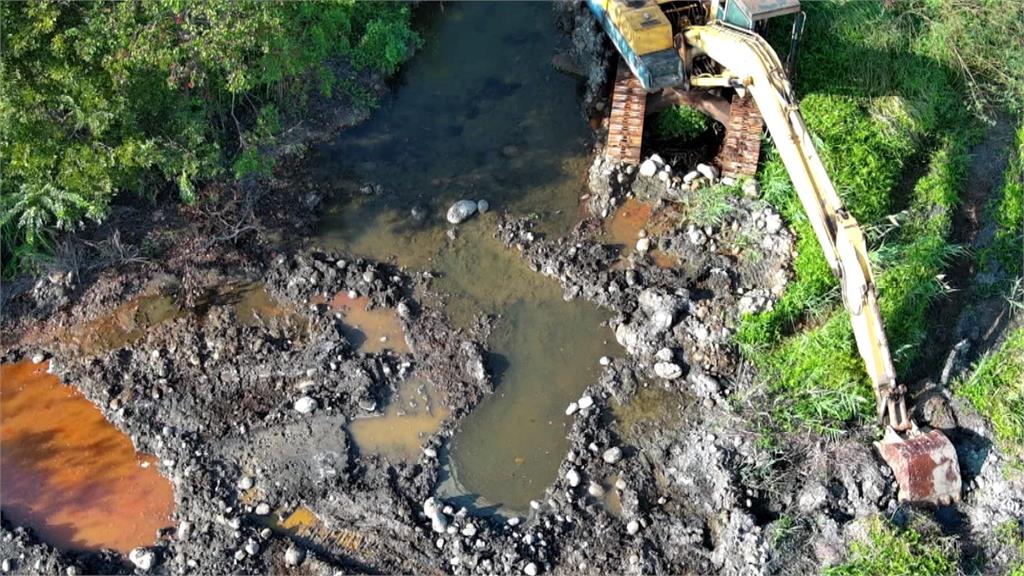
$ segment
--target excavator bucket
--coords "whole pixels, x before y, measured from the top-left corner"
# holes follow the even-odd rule
[[[961,478],[955,449],[949,439],[938,430],[932,430],[926,433],[911,431],[909,437],[904,438],[887,426],[884,438],[875,444],[882,457],[893,471],[899,485],[899,498],[900,502],[923,503],[935,505],[948,505],[959,501],[961,492]]]

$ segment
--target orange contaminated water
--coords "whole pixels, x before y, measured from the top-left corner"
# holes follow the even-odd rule
[[[395,310],[386,308],[367,310],[369,299],[364,296],[352,298],[345,292],[340,292],[332,299],[330,305],[332,310],[343,313],[345,323],[353,330],[347,334],[359,350],[368,353],[378,353],[388,349],[398,353],[409,353],[411,349],[407,345],[401,323]]]
[[[32,528],[41,539],[59,548],[71,550],[94,550],[110,548],[126,553],[135,547],[154,544],[159,529],[169,526],[174,503],[172,484],[157,471],[155,457],[136,452],[130,439],[106,420],[100,411],[79,392],[47,372],[47,363],[36,364],[25,360],[0,366],[0,503],[6,518],[15,524]]]
[[[651,205],[629,197],[614,213],[605,228],[605,238],[610,244],[623,245],[622,257],[626,258],[635,251],[635,247],[640,231],[645,229],[650,233],[657,232],[651,229],[659,227],[652,221],[653,209]],[[677,259],[671,255],[656,249],[651,251],[650,256],[656,265],[663,268],[672,268],[679,264]]]

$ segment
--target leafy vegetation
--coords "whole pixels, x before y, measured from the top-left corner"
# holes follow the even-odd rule
[[[879,2],[833,0],[806,4],[809,25],[797,62],[797,87],[804,116],[816,139],[823,160],[845,204],[864,227],[874,251],[874,266],[882,311],[898,373],[906,372],[926,334],[926,314],[930,301],[945,290],[940,278],[945,264],[957,251],[947,243],[951,219],[967,168],[969,146],[981,133],[962,97],[963,87],[959,74],[935,58],[937,28],[909,12],[889,11]],[[770,150],[760,176],[764,198],[779,208],[798,238],[793,280],[773,310],[744,318],[736,336],[742,350],[761,370],[777,400],[776,417],[789,426],[806,426],[818,431],[837,432],[849,421],[873,416],[873,399],[839,295],[837,281],[829,268],[777,152]]]
[[[653,127],[653,132],[658,137],[668,139],[678,139],[684,141],[692,140],[703,134],[709,128],[711,121],[707,116],[691,107],[682,105],[669,108],[657,114]]]
[[[419,41],[411,26],[408,5],[331,0],[317,3],[246,0],[203,0],[186,3],[169,0],[118,3],[41,1],[0,4],[3,52],[0,58],[0,140],[4,164],[0,221],[4,273],[9,276],[33,254],[47,249],[53,231],[74,229],[85,220],[102,220],[116,194],[124,191],[151,197],[166,189],[175,190],[186,203],[195,199],[197,182],[226,173],[238,178],[269,172],[273,163],[265,152],[284,123],[300,116],[314,90],[327,97],[340,87],[359,95],[357,75],[364,69],[391,74]]]
[[[728,186],[720,184],[700,188],[689,197],[687,204],[686,217],[694,224],[700,227],[717,226],[723,223],[725,218],[735,211],[733,200],[739,193],[739,185]]]
[[[928,538],[911,528],[897,529],[876,518],[870,524],[865,539],[851,543],[848,558],[844,563],[826,568],[822,573],[826,576],[875,576],[883,574],[891,576],[950,576],[957,573],[956,553],[949,543],[937,538]]]
[[[956,393],[970,401],[974,408],[991,421],[997,442],[1001,449],[1010,456],[1011,461],[1024,459],[1024,328],[1018,328],[1010,334],[998,351],[986,356],[979,361],[970,377],[959,381],[954,386]]]

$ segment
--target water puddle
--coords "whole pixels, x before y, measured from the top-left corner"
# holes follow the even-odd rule
[[[358,350],[368,353],[379,353],[389,349],[397,353],[405,354],[410,352],[401,323],[394,309],[368,309],[369,300],[366,296],[351,297],[346,291],[335,295],[330,304],[331,309],[343,315],[345,326],[343,330],[344,335]]]
[[[629,197],[612,215],[611,219],[606,222],[604,240],[609,244],[621,246],[622,264],[631,255],[636,252],[636,245],[643,230],[648,234],[657,234],[658,230],[662,227],[650,204]],[[675,256],[654,248],[649,254],[653,262],[659,267],[669,269],[678,266],[678,260]]]
[[[379,454],[398,461],[413,462],[419,458],[424,440],[437,431],[444,419],[448,414],[448,410],[435,396],[433,386],[427,381],[416,378],[410,378],[402,383],[386,408],[384,415],[354,419],[348,427],[359,452]]]
[[[177,318],[185,314],[173,296],[157,294],[137,297],[117,307],[110,313],[99,318],[69,330],[67,337],[85,354],[92,354],[117,349],[130,344],[142,338],[148,330],[163,322]]]
[[[692,398],[680,395],[678,391],[670,390],[662,386],[649,385],[641,388],[625,403],[612,402],[612,412],[617,422],[620,433],[627,439],[642,437],[648,429],[673,426],[678,423]]]
[[[158,530],[170,525],[174,502],[172,484],[157,472],[155,457],[137,453],[129,438],[108,422],[99,410],[80,393],[46,372],[47,365],[22,361],[0,366],[0,446],[2,450],[0,500],[4,514],[13,524],[31,527],[43,540],[59,548],[71,550],[94,550],[110,548],[126,553],[136,546],[151,545],[156,539]]]
[[[432,287],[445,294],[444,309],[456,325],[467,326],[481,313],[495,316],[488,365],[498,387],[462,422],[451,443],[445,465],[449,474],[442,492],[481,512],[505,510],[522,511],[550,485],[567,450],[566,432],[572,421],[563,410],[597,379],[600,356],[617,352],[611,332],[599,327],[608,317],[586,301],[564,302],[558,283],[530,270],[520,255],[494,239],[495,211],[539,215],[541,234],[565,235],[579,219],[580,196],[585,193],[590,131],[578,108],[578,82],[550,66],[550,58],[569,42],[555,27],[548,3],[446,3],[427,28],[425,48],[404,70],[394,94],[370,120],[312,152],[310,169],[325,185],[349,192],[348,197],[328,209],[322,222],[320,243],[358,255],[440,272]],[[458,226],[454,238],[448,237],[447,207],[459,199],[487,199],[493,209]]]

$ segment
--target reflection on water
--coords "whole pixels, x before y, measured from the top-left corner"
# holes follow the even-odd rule
[[[394,309],[367,309],[370,300],[366,296],[352,297],[346,292],[339,292],[330,302],[331,309],[343,315],[345,326],[344,335],[358,350],[368,353],[379,353],[389,349],[401,354],[410,353],[401,323]]]
[[[392,98],[367,122],[314,151],[310,169],[323,185],[350,192],[323,217],[321,244],[354,253],[440,273],[433,287],[447,295],[445,310],[456,325],[468,326],[479,313],[495,316],[488,364],[498,389],[466,418],[452,441],[449,463],[461,491],[480,496],[479,505],[499,504],[521,511],[550,484],[567,449],[565,406],[596,380],[599,357],[611,352],[611,333],[599,326],[607,317],[587,302],[564,302],[558,283],[530,270],[519,254],[494,239],[495,213],[479,214],[457,227],[454,239],[449,238],[445,212],[458,199],[488,199],[493,211],[540,215],[540,233],[559,235],[567,233],[579,218],[579,198],[585,191],[590,131],[578,108],[576,81],[550,67],[551,56],[569,44],[555,27],[549,3],[449,3],[426,33],[425,49],[408,65]]]
[[[22,361],[0,366],[0,432],[1,468],[0,501],[5,516],[15,524],[31,527],[45,541],[62,549],[89,550],[112,548],[126,553],[135,547],[153,544],[158,530],[169,525],[174,502],[171,483],[158,473],[154,457],[136,453],[130,439],[107,421],[99,410],[77,391],[46,372],[47,365]]]
[[[142,338],[149,329],[162,322],[179,317],[183,312],[172,296],[158,294],[137,297],[116,308],[110,313],[99,318],[69,330],[67,336],[83,353],[91,354],[120,348]]]
[[[424,440],[437,431],[441,423],[448,414],[448,410],[435,396],[433,386],[423,379],[410,378],[402,383],[386,408],[384,415],[354,419],[349,426],[349,430],[360,452],[380,454],[395,460],[413,462],[419,458]]]

